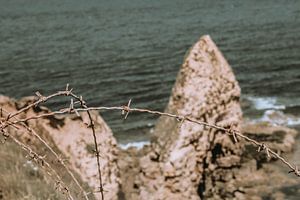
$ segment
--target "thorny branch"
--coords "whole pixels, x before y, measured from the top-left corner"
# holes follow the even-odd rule
[[[243,135],[243,133],[237,130],[232,129],[232,127],[226,128],[213,124],[202,121],[186,116],[140,108],[130,108],[131,100],[129,100],[128,104],[123,106],[107,107],[102,106],[100,107],[88,107],[82,97],[74,94],[71,88],[69,91],[69,84],[66,88],[64,91],[60,91],[45,97],[38,92],[36,93],[38,100],[17,111],[14,113],[8,113],[6,117],[3,116],[4,109],[0,107],[0,114],[1,118],[0,123],[0,130],[6,138],[12,136],[4,132],[6,128],[11,126],[17,129],[19,124],[32,133],[55,155],[59,161],[67,170],[73,179],[82,191],[86,199],[88,199],[87,195],[82,188],[72,173],[49,145],[32,129],[26,125],[26,122],[37,119],[56,115],[69,114],[75,114],[80,117],[80,112],[87,112],[89,119],[88,127],[92,129],[96,154],[97,163],[99,180],[99,190],[102,200],[104,199],[103,191],[104,191],[101,173],[100,162],[99,156],[100,152],[98,145],[95,128],[95,125],[90,111],[117,110],[122,111],[125,120],[127,118],[130,112],[148,113],[150,114],[174,118],[181,122],[186,121],[218,130],[232,136],[235,142],[239,142],[237,138],[241,138],[258,147],[257,151],[259,152],[263,151],[269,158],[273,157],[278,159],[286,165],[290,169],[289,173],[293,173],[300,178],[300,172],[297,166],[289,163],[288,161],[266,145],[255,140],[247,136]],[[31,108],[38,106],[38,105],[58,96],[70,96],[70,104],[68,108],[61,109],[57,111],[49,112],[37,115],[30,116],[22,119],[17,118],[18,115],[25,112]],[[18,143],[23,149],[25,144]],[[16,137],[12,139],[16,142]],[[75,105],[81,106],[79,107]]]

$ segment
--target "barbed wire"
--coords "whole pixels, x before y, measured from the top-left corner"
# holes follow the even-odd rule
[[[290,163],[283,157],[263,143],[248,137],[238,130],[231,129],[232,127],[228,128],[208,123],[204,121],[200,121],[190,117],[181,115],[142,108],[137,108],[131,107],[131,99],[126,105],[120,106],[104,107],[106,106],[94,107],[88,107],[82,96],[79,96],[73,93],[73,89],[69,89],[69,85],[67,85],[65,90],[57,92],[48,96],[41,95],[40,92],[36,92],[37,100],[34,102],[12,113],[7,112],[4,108],[0,108],[0,114],[1,118],[0,123],[0,130],[5,138],[12,137],[5,131],[7,127],[12,127],[18,130],[18,125],[23,126],[26,130],[34,135],[37,139],[43,143],[65,168],[83,194],[85,199],[88,199],[87,194],[83,189],[74,175],[55,151],[31,128],[25,124],[29,121],[56,115],[75,114],[83,120],[80,114],[82,112],[88,113],[89,123],[87,127],[92,129],[92,133],[94,141],[95,150],[97,162],[99,185],[99,191],[101,195],[101,199],[104,200],[104,192],[100,161],[100,151],[97,140],[95,128],[95,124],[90,111],[101,111],[105,110],[116,111],[121,111],[125,120],[130,113],[136,112],[141,113],[146,113],[154,115],[170,117],[175,119],[181,123],[185,121],[211,128],[221,131],[233,137],[235,143],[239,142],[238,138],[241,138],[257,147],[257,152],[264,152],[268,158],[274,157],[279,160],[290,169],[289,173],[293,173],[300,178],[300,172],[297,166]],[[70,103],[68,107],[55,111],[49,111],[45,113],[37,115],[33,115],[25,118],[18,118],[17,116],[38,105],[58,96],[66,96],[70,97]],[[23,148],[25,144],[21,144],[20,142],[15,142]],[[7,114],[5,118],[3,114],[5,112]],[[12,138],[15,141],[15,137]]]
[[[31,128],[23,121],[16,116],[20,115],[20,114],[25,112],[31,108],[38,106],[38,105],[47,101],[55,97],[62,96],[69,96],[72,90],[68,90],[68,84],[65,91],[59,91],[46,97],[41,95],[40,92],[36,92],[36,94],[38,98],[38,100],[17,111],[13,113],[10,113],[3,108],[2,107],[0,112],[1,118],[0,130],[3,134],[4,138],[6,139],[11,136],[11,135],[4,131],[7,127],[12,126],[16,129],[20,129],[19,128],[15,126],[16,125],[9,120],[11,119],[15,119],[15,121],[19,121],[18,124],[19,124],[26,129],[28,133],[33,134],[42,144],[46,146],[46,147],[56,158],[58,163],[60,163],[64,168],[78,187],[86,200],[88,200],[89,199],[86,192],[84,190],[72,171],[67,167],[64,161],[46,141],[39,136],[35,130]],[[8,114],[6,115],[8,116],[4,117],[4,113]],[[72,96],[77,97],[74,93]],[[19,144],[21,143],[16,143]]]
[[[99,111],[104,110],[117,110],[122,111],[126,113],[124,119],[128,116],[129,112],[135,112],[146,113],[174,118],[181,122],[186,121],[216,129],[224,132],[232,136],[235,142],[238,142],[237,137],[243,138],[245,140],[257,146],[257,152],[260,152],[264,150],[269,159],[271,155],[280,160],[287,166],[292,170],[289,173],[293,172],[300,177],[300,173],[297,166],[291,164],[285,159],[273,150],[269,148],[266,144],[259,142],[243,134],[239,131],[231,128],[228,129],[214,124],[210,124],[206,122],[197,120],[190,117],[178,115],[170,113],[163,112],[146,109],[138,108],[132,108],[126,105],[127,106],[105,107],[90,107],[82,109],[81,108],[75,109],[74,108],[72,112],[68,109],[63,109],[61,110],[34,116],[23,119],[24,122],[34,119],[36,119],[56,115],[63,114],[72,113],[95,110]],[[18,123],[20,121],[16,121],[11,123],[14,124]]]
[[[71,177],[75,183],[79,188],[85,197],[86,200],[88,199],[86,194],[84,190],[77,179],[76,178],[74,174],[66,165],[64,161],[60,155],[58,155],[54,149],[33,129],[29,127],[26,123],[21,121],[20,119],[16,117],[18,115],[10,115],[12,116],[11,119],[14,118],[17,122],[19,119],[20,123],[17,124],[19,124],[27,130],[27,133],[31,134],[39,140],[56,158],[58,163],[60,163]],[[15,124],[8,121],[10,126],[12,126]],[[8,112],[7,111],[3,109],[4,112]],[[2,130],[2,127],[1,128]],[[18,128],[17,129],[18,131]]]
[[[29,160],[33,160],[34,161],[45,170],[46,174],[51,177],[55,180],[55,189],[60,191],[65,195],[68,200],[74,200],[73,196],[71,195],[70,190],[66,184],[64,182],[61,177],[53,167],[45,160],[45,156],[42,156],[37,153],[33,150],[27,145],[22,142],[14,136],[7,133],[6,132],[5,137],[9,137],[18,145],[25,151],[28,153]],[[7,131],[1,130],[2,134],[3,133]]]

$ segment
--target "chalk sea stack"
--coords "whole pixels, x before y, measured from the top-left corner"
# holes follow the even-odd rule
[[[235,142],[233,137],[221,131],[186,121],[180,121],[167,117],[160,117],[155,127],[153,139],[150,146],[138,151],[131,149],[126,152],[121,151],[118,160],[120,168],[122,191],[126,199],[162,200],[169,199],[258,199],[262,196],[271,196],[275,188],[279,188],[285,184],[293,184],[279,172],[271,166],[265,168],[256,166],[266,163],[266,159],[258,158],[255,147],[243,141]],[[189,117],[194,119],[228,128],[239,130],[255,135],[253,131],[258,130],[258,135],[268,135],[267,145],[278,147],[282,152],[290,152],[295,141],[296,131],[278,126],[249,124],[245,125],[242,119],[242,113],[240,105],[240,88],[231,68],[223,56],[209,36],[203,36],[189,51],[179,72],[168,104],[165,110],[167,112]],[[270,174],[277,180],[272,184],[269,180]],[[259,141],[265,142],[266,136]],[[276,141],[279,132],[281,138]],[[248,153],[249,146],[253,149]]]
[[[152,152],[140,159],[142,172],[140,176],[141,185],[140,198],[145,199],[198,199],[208,194],[217,195],[224,193],[232,192],[237,189],[229,183],[234,180],[233,168],[239,165],[242,145],[241,147],[240,143],[234,144],[233,138],[223,132],[200,125],[185,121],[179,122],[175,119],[165,117],[161,117],[155,129],[156,142],[152,144],[153,152]],[[223,56],[209,36],[203,36],[191,49],[184,61],[179,73],[166,109],[167,112],[174,113],[209,123],[229,128],[239,129],[241,124],[242,114],[239,101],[240,97],[240,89],[231,68]],[[224,182],[224,178],[228,179],[226,186],[220,191],[215,191],[215,186],[220,182]]]

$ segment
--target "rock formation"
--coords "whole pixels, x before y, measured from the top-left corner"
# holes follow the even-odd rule
[[[86,127],[89,122],[87,114],[82,113],[80,118],[75,115],[67,116],[53,116],[29,121],[29,126],[35,130],[40,136],[50,144],[62,158],[66,158],[70,168],[79,174],[82,181],[88,184],[91,189],[89,192],[99,190],[99,183],[97,165],[94,148],[94,142],[91,128]],[[107,199],[114,200],[118,199],[119,187],[120,182],[117,161],[118,150],[116,141],[112,134],[111,130],[97,112],[92,112],[92,117],[94,121],[100,154],[100,158],[103,186],[105,189],[104,194]],[[26,143],[30,146],[35,146],[40,155],[47,155],[47,159],[50,159],[52,163],[57,163],[57,160],[33,135],[29,135],[25,130],[15,130],[10,127],[10,133],[19,136]],[[36,100],[34,97],[26,97],[17,102],[7,97],[0,97],[0,106],[10,112],[14,112],[18,109],[21,109]],[[38,106],[23,113],[19,117],[24,118],[50,112],[50,110],[42,106]],[[97,199],[100,199],[100,192],[95,192],[94,194]],[[60,176],[65,177],[68,175],[65,170]],[[78,194],[77,198],[81,199],[83,194]],[[89,196],[94,196],[90,194]]]
[[[158,122],[155,132],[156,141],[152,145],[153,150],[151,152],[140,159],[141,171],[138,181],[140,185],[139,199],[198,199],[205,196],[213,196],[216,198],[222,198],[224,194],[231,193],[233,197],[236,188],[229,184],[234,179],[233,168],[239,165],[240,160],[240,156],[242,152],[240,144],[235,144],[232,138],[223,132],[185,121],[179,122],[173,119],[162,117]],[[180,70],[169,101],[166,111],[193,118],[199,120],[229,128],[230,127],[238,129],[240,125],[242,114],[239,102],[240,90],[231,68],[223,56],[209,36],[203,36],[192,48],[188,54]],[[217,191],[215,185],[224,184],[221,190]],[[223,181],[227,181],[226,186]]]
[[[100,152],[100,160],[106,200],[122,199],[133,200],[162,200],[171,199],[175,200],[188,199],[196,200],[201,199],[259,199],[262,195],[282,198],[282,193],[273,194],[273,189],[292,182],[285,179],[283,175],[270,166],[265,167],[266,157],[257,154],[254,147],[242,141],[235,143],[234,138],[224,132],[183,120],[179,121],[172,118],[162,117],[158,120],[151,145],[145,147],[139,151],[133,148],[125,151],[119,149],[111,130],[97,113],[93,112],[92,116],[95,124]],[[230,66],[209,36],[203,36],[190,50],[178,74],[166,111],[227,128],[240,129],[248,136],[264,142],[270,146],[283,152],[291,151],[295,140],[296,132],[290,129],[262,124],[258,125],[247,124],[242,126],[242,114],[240,106],[240,89]],[[75,115],[63,116],[56,116],[30,121],[29,125],[35,130],[58,151],[68,158],[69,166],[94,190],[98,189],[98,183],[97,164],[94,153],[92,131],[82,121],[89,123],[87,115],[82,113],[80,118]],[[34,98],[25,98],[17,102],[5,97],[0,97],[0,106],[11,112],[20,109],[34,101]],[[23,118],[49,112],[47,108],[39,106],[22,113],[19,117]],[[11,133],[16,134],[29,144],[39,146],[32,136],[25,135],[22,131],[10,129]],[[269,175],[272,174],[273,180],[269,183]],[[96,199],[100,194],[95,192]],[[39,150],[43,153],[47,151],[43,149]]]
[[[232,137],[220,131],[199,125],[166,117],[161,117],[155,128],[153,141],[150,146],[138,152],[133,148],[120,153],[119,164],[121,175],[122,190],[126,199],[148,199],[152,200],[179,199],[261,199],[262,196],[275,198],[282,197],[282,193],[273,190],[295,182],[288,179],[275,167],[263,164],[267,162],[265,154],[257,154],[256,149],[253,145],[243,142],[235,143]],[[239,101],[240,89],[228,64],[209,36],[204,36],[195,44],[188,54],[180,70],[165,112],[174,113],[228,128],[241,129],[242,123],[242,114]],[[250,137],[254,137],[260,141],[282,152],[290,152],[295,141],[296,131],[287,128],[261,124],[245,124],[242,130]],[[271,175],[274,182],[268,180]]]
[[[55,143],[66,156],[70,158],[69,161],[77,173],[81,175],[82,180],[87,183],[95,191],[99,190],[99,183],[97,166],[97,162],[95,156],[94,140],[92,134],[92,130],[85,125],[89,123],[88,115],[84,113],[82,117],[85,123],[82,123],[80,119],[72,119],[67,116],[64,120],[64,126],[60,127],[52,127],[45,123],[41,123],[37,124],[51,136]],[[117,164],[117,160],[118,150],[116,141],[112,134],[111,130],[104,121],[96,112],[92,116],[95,123],[96,134],[100,151],[100,162],[103,185],[103,188],[105,188],[104,195],[106,199],[113,200],[118,199],[119,183],[119,176]],[[100,193],[96,191],[95,195],[97,199],[100,199]]]

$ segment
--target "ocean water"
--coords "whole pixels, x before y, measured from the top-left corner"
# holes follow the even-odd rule
[[[287,124],[292,121],[295,126],[300,120],[300,1],[259,0],[247,1],[162,0],[158,1],[142,0],[116,0],[110,1],[92,0],[86,1],[74,0],[70,1],[54,0],[49,1],[33,0],[0,0],[0,94],[18,98],[35,94],[37,90],[46,95],[64,88],[68,82],[73,87],[75,92],[84,96],[89,105],[107,106],[124,105],[130,98],[134,107],[143,107],[163,111],[166,105],[179,68],[186,52],[198,39],[201,35],[208,34],[212,37],[231,65],[242,88],[244,117],[256,120],[270,120],[270,112],[279,112],[278,116],[283,116],[280,123]],[[146,141],[149,137],[149,130],[154,125],[156,117],[144,114],[130,114],[126,121],[122,120],[119,112],[103,112],[102,115],[113,130],[120,143],[124,145],[129,142]],[[65,98],[48,103],[53,108],[60,108],[66,105]]]

